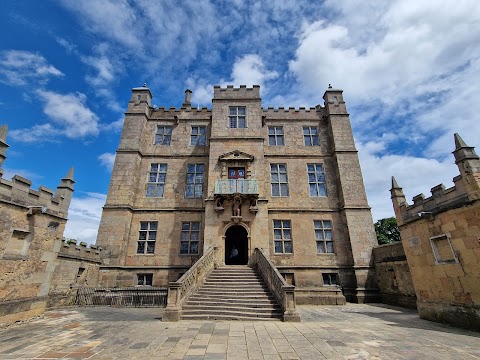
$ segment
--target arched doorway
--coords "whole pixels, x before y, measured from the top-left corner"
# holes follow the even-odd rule
[[[247,232],[245,228],[239,225],[235,225],[228,228],[225,234],[225,265],[247,265],[248,261],[248,236]]]

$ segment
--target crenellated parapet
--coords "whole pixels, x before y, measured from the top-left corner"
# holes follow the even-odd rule
[[[234,87],[233,85],[229,85],[226,87],[222,87],[217,84],[214,88],[214,101],[223,100],[241,99],[242,100],[260,100],[260,85],[254,85],[250,88],[245,85],[241,85],[238,87]]]
[[[263,108],[262,115],[266,121],[271,120],[283,120],[295,122],[295,121],[312,120],[317,120],[321,119],[325,114],[326,116],[325,108],[319,105],[316,107],[312,107],[308,108],[304,107],[294,108],[296,107],[283,107],[275,108],[273,107]]]
[[[431,188],[431,195],[427,197],[422,193],[412,197],[413,204],[408,204],[405,198],[402,188],[398,186],[396,180],[392,177],[391,196],[398,224],[399,225],[424,218],[431,219],[437,214],[447,210],[465,205],[480,198],[480,161],[473,148],[466,145],[459,135],[455,133],[455,142],[456,148],[454,152],[456,163],[461,173],[453,179],[454,187],[446,188],[444,184],[439,184]]]
[[[86,242],[81,242],[77,244],[77,240],[66,240],[65,237],[62,241],[62,245],[60,248],[58,257],[61,257],[90,262],[101,263],[102,248],[93,244],[88,247]]]

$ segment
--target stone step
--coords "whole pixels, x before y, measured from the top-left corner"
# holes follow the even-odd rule
[[[227,315],[219,314],[190,314],[186,315],[182,315],[181,320],[210,320],[233,321],[278,321],[282,317],[262,317],[258,316],[256,317],[244,316],[241,314],[231,314]]]
[[[259,302],[263,301],[265,302],[269,301],[275,303],[277,302],[273,295],[269,294],[259,294],[247,296],[226,296],[223,294],[212,293],[202,294],[195,293],[189,297],[187,301],[191,299],[191,300],[196,301],[200,301],[204,299],[212,301],[234,301],[255,302]]]
[[[185,319],[186,316],[193,315],[202,315],[211,317],[222,316],[230,316],[250,318],[279,318],[283,315],[281,311],[272,311],[268,313],[261,313],[245,311],[225,310],[221,310],[217,311],[209,309],[195,309],[193,310],[186,310],[182,311],[182,319]]]
[[[227,290],[232,289],[261,289],[268,290],[268,289],[265,284],[257,282],[250,283],[240,282],[236,284],[234,283],[216,283],[206,282],[200,287],[201,289],[210,288],[215,288],[219,290],[220,291],[223,289]]]
[[[192,311],[205,312],[212,312],[216,313],[229,312],[244,312],[270,315],[274,313],[280,313],[282,308],[269,306],[263,307],[237,306],[221,305],[187,305],[189,304],[183,306],[183,312],[188,313]]]
[[[199,289],[194,293],[200,295],[211,295],[218,294],[219,297],[246,297],[255,296],[274,297],[270,294],[268,294],[263,290],[241,290],[243,289],[235,290],[227,290],[223,289],[221,292],[216,289]]]
[[[225,300],[213,298],[193,298],[186,301],[185,305],[200,305],[211,306],[220,305],[243,306],[251,308],[258,308],[267,306],[274,307],[278,307],[277,303],[273,300],[267,299],[255,299],[250,301],[241,299],[225,299]]]

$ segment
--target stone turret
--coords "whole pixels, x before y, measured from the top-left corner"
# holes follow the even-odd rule
[[[402,219],[402,207],[404,210],[406,203],[406,199],[403,190],[398,184],[394,176],[392,176],[391,183],[391,187],[390,192],[395,214],[397,218],[398,219]]]
[[[475,198],[478,198],[480,187],[480,161],[479,157],[476,153],[474,147],[468,146],[460,136],[460,135],[456,133],[454,134],[455,144],[455,149],[453,152],[458,169],[467,193]]]
[[[69,206],[73,195],[74,189],[74,185],[75,181],[73,180],[74,174],[74,169],[75,168],[71,167],[66,176],[62,178],[60,184],[57,188],[55,193],[55,197],[59,200],[60,207],[60,211],[67,215]]]
[[[6,144],[6,138],[8,129],[7,125],[2,125],[0,128],[0,176],[1,178],[3,174],[3,170],[1,168],[5,159],[6,159],[6,149],[10,146]]]
[[[128,105],[127,113],[148,113],[151,106],[152,94],[146,83],[141,87],[132,88],[132,95]]]

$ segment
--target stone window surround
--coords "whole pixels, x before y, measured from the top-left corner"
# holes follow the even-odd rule
[[[324,165],[323,163],[307,163],[307,178],[309,186],[309,193],[310,197],[327,197],[326,180]],[[323,175],[323,180],[318,178],[320,173],[317,169],[317,167],[320,167],[322,171],[321,172]],[[317,195],[312,195],[312,190],[311,188],[314,184]],[[312,173],[315,177],[314,181],[311,181],[310,176]],[[312,171],[308,170],[312,165],[315,169]],[[325,195],[322,195],[321,192],[322,188]]]
[[[239,129],[248,128],[247,115],[247,110],[246,106],[229,106],[228,115],[228,128],[237,129]],[[238,125],[242,125],[241,121],[242,119],[243,118],[243,125],[245,126],[240,126]],[[236,126],[232,126],[234,120]],[[243,113],[243,115],[241,110],[239,109],[243,109]]]
[[[200,247],[201,225],[200,221],[183,221],[182,224],[180,243],[188,243],[187,252],[182,252],[182,248],[180,245],[180,256],[187,255],[198,255],[200,250],[199,247]],[[192,252],[192,243],[196,243],[196,252]],[[194,233],[198,234],[196,239],[192,239],[192,234],[196,234]],[[185,225],[188,225],[188,230],[187,228]]]
[[[271,146],[283,146],[285,145],[284,141],[284,137],[283,126],[269,126],[268,129],[268,138],[269,140],[268,145]]]
[[[138,273],[137,276],[137,286],[153,286],[153,273]]]
[[[207,126],[203,125],[191,125],[190,144],[188,145],[193,146],[207,146]],[[194,134],[194,128],[196,128],[196,132]],[[202,134],[201,129],[203,129],[203,133]],[[202,144],[202,140],[203,138],[203,142]],[[195,141],[193,140],[196,139]]]
[[[136,255],[154,255],[158,229],[158,221],[139,221],[139,234],[137,242],[137,246]]]
[[[274,255],[293,255],[293,241],[291,220],[285,219],[273,219],[273,235]],[[276,242],[281,242],[282,250],[281,252],[276,252]],[[290,243],[290,252],[285,252],[285,243]],[[276,232],[280,234],[281,238],[275,238],[275,230],[280,230]],[[275,222],[280,222],[280,227],[276,226]],[[286,236],[286,234],[287,233],[290,235]]]
[[[314,227],[314,231],[316,244],[316,248],[317,254],[323,255],[324,254],[333,254],[335,253],[334,249],[333,232],[332,220],[313,220]],[[324,252],[318,252],[319,245],[323,245]],[[325,223],[329,223],[331,227],[325,227]],[[330,234],[330,238],[327,237],[329,236],[325,234]],[[317,234],[321,234],[321,236],[317,236]],[[327,246],[330,244],[331,247]]]
[[[323,286],[340,286],[339,281],[338,273],[336,272],[322,272],[322,276]]]
[[[27,230],[17,228],[13,228],[10,233],[10,237],[6,243],[3,253],[1,258],[8,259],[25,259],[28,257],[28,253],[32,238],[32,233]],[[22,248],[20,251],[11,251],[12,243],[14,241],[21,241],[15,237],[14,234],[23,235],[23,239],[20,240],[23,241]]]
[[[450,233],[446,233],[439,235],[429,238],[435,260],[435,265],[446,264],[459,263],[459,261],[455,251],[454,250],[451,243],[451,237]],[[447,259],[442,259],[439,249],[438,244],[441,241],[446,241],[449,248],[451,252],[451,258]]]
[[[185,198],[202,198],[203,194],[205,178],[205,163],[189,163],[186,165]],[[188,195],[189,186],[193,186],[193,192],[191,196]],[[197,181],[197,176],[200,176],[201,173],[201,183]],[[193,181],[189,181],[189,175],[193,175]],[[199,167],[200,166],[204,167],[203,168],[202,172],[198,171]],[[189,167],[193,167],[193,172],[189,172]],[[197,191],[197,187],[201,187],[200,193]]]
[[[171,125],[163,125],[158,124],[154,139],[154,145],[157,145],[170,146],[171,144],[173,130],[173,126]],[[160,129],[163,129],[161,133],[160,134]]]
[[[270,174],[271,194],[272,197],[289,197],[288,174],[288,169],[286,163],[269,163],[270,170]],[[275,186],[273,185],[278,185],[278,195],[274,195],[274,190]],[[278,179],[277,181],[273,181],[273,175],[277,175]],[[274,172],[271,167],[276,167],[276,171]],[[285,170],[280,170],[283,165]],[[281,176],[285,177],[283,181]],[[282,191],[282,184],[283,186],[284,191]]]
[[[304,144],[306,146],[320,146],[319,133],[319,131],[318,126],[303,126],[303,130]],[[307,140],[307,138],[309,143],[308,145]],[[314,131],[312,133],[312,130],[316,130]],[[308,130],[307,134],[306,130]]]
[[[168,163],[151,163],[150,170],[148,173],[146,188],[146,197],[152,197],[163,198],[165,192],[166,176],[168,167]],[[161,193],[162,194],[158,195],[158,191],[160,184],[162,187]],[[149,195],[149,189],[152,189],[153,187],[154,191],[152,195]],[[152,181],[152,175],[155,175],[155,181]],[[154,170],[154,165],[157,165],[157,171]],[[162,179],[162,174],[163,176],[163,182]]]

